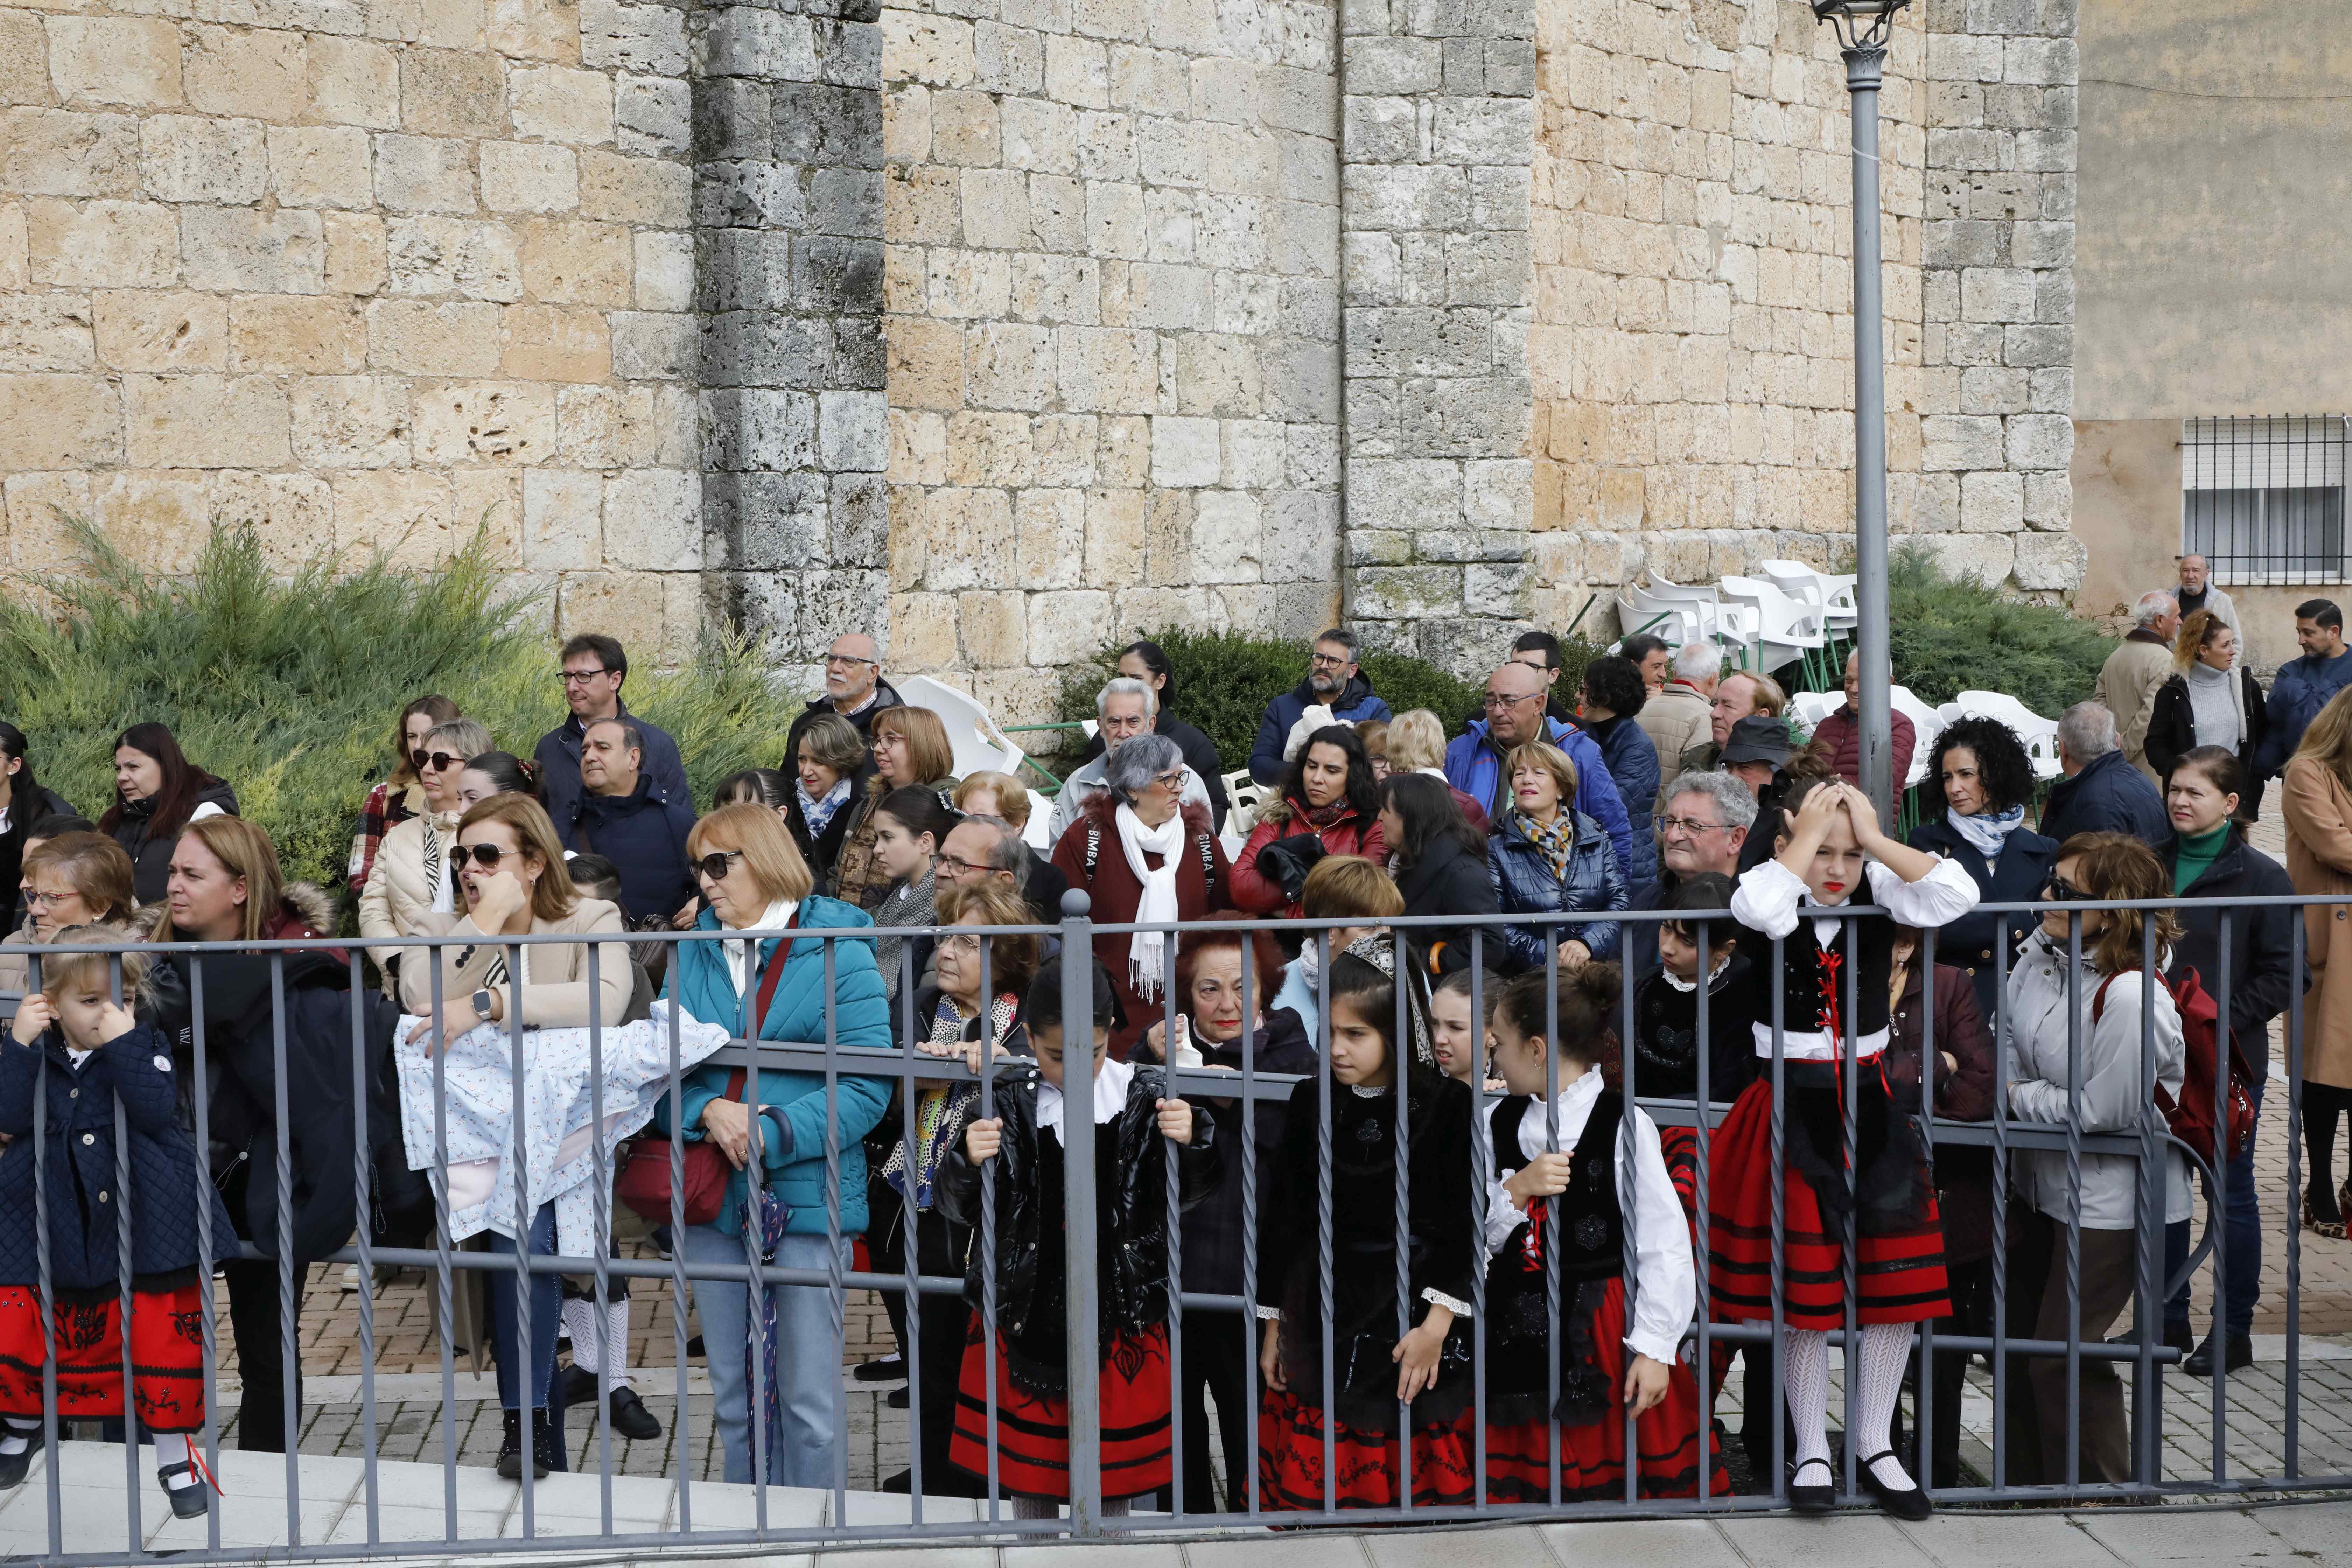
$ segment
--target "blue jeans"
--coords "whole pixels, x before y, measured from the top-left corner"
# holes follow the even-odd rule
[[[2249,1137],[2245,1151],[2228,1163],[2224,1201],[2224,1330],[2229,1335],[2249,1335],[2261,1288],[2262,1255],[2262,1226],[2253,1167],[2254,1138]],[[2165,1271],[2168,1279],[2180,1268],[2189,1256],[2193,1220],[2167,1226]],[[2187,1282],[2165,1303],[2164,1319],[2168,1327],[2187,1325],[2190,1310],[2190,1282]],[[2263,1085],[2248,1086],[2259,1110]]]
[[[766,1479],[772,1485],[829,1489],[833,1485],[836,1440],[835,1406],[840,1389],[842,1344],[834,1322],[830,1292],[823,1287],[772,1287],[777,1313],[776,1358],[763,1374],[781,1400],[782,1437],[769,1446]],[[750,1287],[731,1280],[696,1280],[692,1284],[695,1309],[700,1320],[727,1481],[745,1484],[754,1479],[749,1362]],[[744,1237],[726,1235],[714,1226],[691,1226],[683,1232],[684,1258],[689,1263],[740,1264],[748,1261]],[[826,1267],[826,1237],[788,1234],[778,1249],[772,1266],[820,1270]],[[846,1237],[841,1243],[841,1267],[848,1268],[852,1244]]]
[[[497,1375],[502,1409],[514,1410],[523,1406],[523,1375],[527,1366],[530,1376],[530,1405],[538,1410],[548,1407],[561,1318],[560,1275],[534,1273],[530,1281],[530,1344],[522,1351],[517,1280],[510,1268],[491,1268],[487,1286],[497,1346]],[[555,1220],[551,1204],[540,1207],[531,1225],[530,1241],[532,1257],[544,1258],[555,1253]],[[492,1232],[488,1246],[492,1253],[510,1258],[520,1250],[512,1238]]]

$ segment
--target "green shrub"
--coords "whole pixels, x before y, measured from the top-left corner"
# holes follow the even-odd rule
[[[1264,710],[1274,698],[1297,687],[1307,673],[1307,649],[1297,640],[1255,637],[1243,632],[1202,632],[1171,627],[1137,634],[1158,643],[1169,655],[1178,694],[1177,715],[1209,736],[1228,773],[1246,765]],[[1484,684],[1462,681],[1426,661],[1392,654],[1366,652],[1360,664],[1374,691],[1397,713],[1425,706],[1437,713],[1452,735],[1483,699]],[[1092,660],[1071,667],[1064,679],[1056,717],[1066,721],[1092,719],[1100,685],[1116,674],[1118,653],[1131,638],[1099,652]],[[1064,754],[1076,755],[1074,742]]]
[[[37,580],[52,605],[43,609],[13,594],[0,602],[0,658],[7,717],[26,732],[41,780],[94,818],[111,801],[113,737],[135,721],[167,722],[192,761],[233,784],[243,815],[272,834],[289,876],[339,886],[355,817],[370,788],[390,770],[392,724],[404,703],[427,692],[444,693],[488,726],[500,747],[528,756],[540,736],[564,718],[553,647],[522,616],[531,599],[508,593],[479,540],[443,570],[419,574],[378,561],[340,576],[320,557],[283,576],[273,574],[250,528],[218,525],[185,578],[153,578],[125,560],[89,525],[70,520],[84,555],[84,574]],[[631,708],[677,739],[698,803],[727,772],[779,762],[790,715],[768,688],[761,658],[749,640],[725,634],[706,641],[691,665],[669,677],[636,672],[626,688]]]
[[[2068,705],[2088,699],[2101,666],[2116,645],[2094,623],[2077,618],[2063,607],[2032,604],[2006,597],[1971,577],[1945,576],[1924,546],[1900,544],[1890,559],[1889,616],[1895,679],[1931,705],[1952,700],[1963,689],[1998,690],[2014,697],[2038,714],[2055,719]]]

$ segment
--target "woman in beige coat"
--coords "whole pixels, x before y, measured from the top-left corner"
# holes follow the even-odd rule
[[[2308,905],[2305,910],[2305,955],[2312,984],[2305,1002],[2302,1086],[2308,1174],[2302,1212],[2304,1223],[2324,1236],[2341,1239],[2347,1233],[2346,1207],[2352,1206],[2352,1183],[2337,1186],[2332,1167],[2338,1115],[2352,1111],[2352,902]],[[2352,898],[2352,689],[2331,700],[2309,725],[2282,779],[2286,866],[2297,894]]]
[[[456,879],[447,863],[461,813],[459,786],[468,758],[489,752],[493,743],[489,730],[478,721],[460,718],[439,723],[426,734],[414,765],[425,809],[390,826],[380,842],[359,900],[359,926],[363,937],[403,937],[414,932],[422,915],[456,910]],[[377,950],[387,995],[394,991],[397,958],[394,951]]]

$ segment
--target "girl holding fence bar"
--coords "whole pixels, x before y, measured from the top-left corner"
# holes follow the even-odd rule
[[[1979,900],[1976,882],[1952,860],[1906,847],[1885,833],[1869,798],[1842,779],[1807,779],[1790,791],[1772,858],[1744,873],[1729,904],[1759,987],[1753,1028],[1759,1077],[1736,1100],[1714,1141],[1707,1221],[1712,1303],[1724,1317],[1767,1324],[1773,1310],[1773,1191],[1785,1183],[1783,1293],[1787,1401],[1797,1437],[1789,1502],[1799,1512],[1829,1512],[1836,1500],[1826,1432],[1827,1331],[1844,1326],[1845,1237],[1852,1225],[1860,1345],[1846,1352],[1858,1388],[1857,1443],[1863,1484],[1898,1517],[1925,1517],[1928,1500],[1892,1450],[1889,1429],[1916,1322],[1949,1315],[1936,1193],[1915,1121],[1894,1109],[1883,1058],[1888,1041],[1894,921],[1881,916],[1840,920],[1809,913],[1864,897],[1908,926],[1939,926],[1970,910]],[[1785,1162],[1774,1169],[1771,1126],[1775,1098],[1772,992],[1780,985]],[[1856,1114],[1851,1156],[1843,1142],[1847,1050],[1853,1051]],[[1777,974],[1771,940],[1782,941]],[[1751,1405],[1748,1421],[1771,1418]]]
[[[124,939],[118,928],[83,926],[65,931],[41,954],[42,989],[22,1001],[0,1058],[0,1131],[13,1140],[0,1158],[0,1489],[24,1482],[43,1423],[45,1339],[54,1348],[59,1419],[121,1418],[124,1413],[125,1341],[131,1367],[130,1394],[142,1432],[153,1436],[161,1480],[176,1518],[200,1518],[208,1508],[208,1487],[190,1437],[204,1427],[205,1390],[197,1234],[184,1205],[198,1194],[215,1259],[234,1256],[239,1240],[218,1191],[200,1177],[193,1141],[177,1121],[178,1093],[167,1037],[131,1016],[148,964],[136,953],[121,957],[122,1002],[114,1001],[110,955],[74,949]],[[35,1288],[41,1281],[36,1229],[46,1197],[51,1323],[46,1324]],[[119,1190],[115,1111],[119,1098],[130,1138],[131,1190]],[[131,1253],[127,1317],[120,1275],[119,1211],[129,1205]],[[45,1099],[45,1137],[33,1139],[36,1096]]]

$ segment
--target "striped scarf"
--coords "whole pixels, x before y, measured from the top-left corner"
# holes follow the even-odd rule
[[[1572,853],[1575,837],[1575,817],[1573,812],[1564,807],[1558,811],[1549,825],[1539,825],[1523,814],[1516,815],[1515,820],[1520,831],[1543,855],[1555,879],[1564,875]]]

